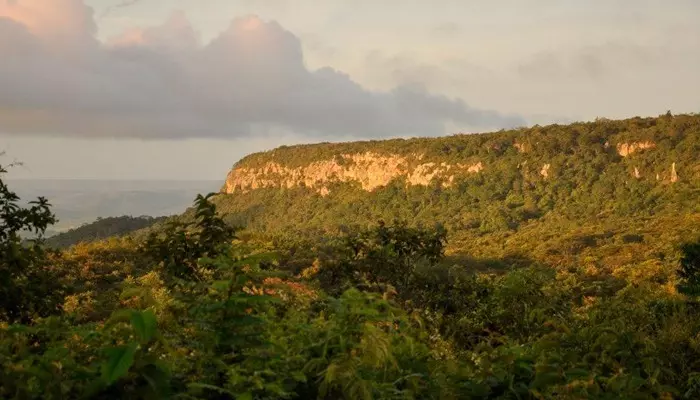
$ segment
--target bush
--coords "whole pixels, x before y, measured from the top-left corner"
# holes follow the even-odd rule
[[[693,243],[687,243],[681,246],[681,252],[680,267],[678,274],[683,281],[682,290],[689,294],[700,294],[700,241]]]

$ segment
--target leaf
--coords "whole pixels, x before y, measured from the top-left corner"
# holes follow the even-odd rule
[[[585,369],[581,368],[574,368],[567,371],[566,370],[566,374],[567,378],[580,379],[587,379],[591,374],[591,372]]]
[[[247,392],[243,394],[236,397],[236,400],[253,400],[253,395],[251,392]]]
[[[231,285],[231,281],[229,280],[219,280],[212,283],[211,286],[213,289],[221,292],[228,291]]]
[[[192,389],[209,390],[214,391],[221,394],[226,394],[235,397],[236,395],[232,392],[223,388],[216,386],[208,384],[200,383],[190,383],[189,385],[188,383],[188,388]]]
[[[235,266],[244,266],[248,264],[251,265],[257,265],[263,262],[272,262],[276,261],[280,257],[279,252],[266,252],[268,253],[263,253],[252,255],[241,260],[233,264]]]
[[[145,291],[145,289],[141,287],[130,287],[132,288],[127,288],[123,290],[119,297],[120,299],[121,300],[130,298],[135,297],[140,297],[144,295]]]
[[[24,333],[31,332],[31,331],[30,327],[23,325],[18,324],[14,325],[10,325],[7,329],[7,332],[12,333]]]
[[[537,388],[544,388],[550,385],[553,385],[561,381],[561,377],[558,373],[554,372],[546,372],[542,373],[538,373],[534,381],[530,383],[530,387],[534,389]]]
[[[153,364],[149,364],[149,365],[145,367],[142,373],[143,378],[147,381],[152,390],[156,393],[167,393],[169,388],[169,374],[157,365]]]
[[[116,324],[120,322],[126,322],[130,321],[132,313],[136,311],[129,309],[121,309],[113,312],[109,319],[106,321],[104,327],[107,328],[111,327]]]
[[[131,343],[127,345],[107,349],[106,352],[109,358],[106,362],[102,364],[102,378],[110,385],[125,375],[133,363],[135,354],[138,346],[136,343]]]
[[[131,315],[131,322],[135,331],[142,343],[146,343],[150,341],[156,333],[157,325],[157,321],[153,312],[149,310],[145,311],[133,311]]]

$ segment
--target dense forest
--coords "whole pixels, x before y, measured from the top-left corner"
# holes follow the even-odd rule
[[[149,227],[158,222],[165,221],[168,217],[158,217],[142,216],[138,217],[128,216],[122,216],[120,217],[114,217],[98,218],[95,222],[83,224],[79,227],[49,237],[45,242],[47,246],[58,248],[66,248],[79,243],[86,242],[91,242],[112,237],[128,235],[136,231]]]
[[[401,176],[372,191],[360,190],[356,182],[325,182],[329,193],[324,196],[316,188],[303,185],[265,187],[248,191],[236,191],[234,196],[223,196],[218,202],[223,212],[250,229],[265,232],[305,228],[332,229],[341,224],[370,224],[379,219],[404,219],[426,224],[441,222],[453,231],[486,234],[493,232],[511,232],[553,214],[563,218],[598,222],[599,218],[638,217],[655,216],[662,213],[698,212],[698,182],[700,178],[700,115],[667,115],[656,118],[638,118],[618,121],[602,120],[565,126],[555,125],[477,135],[457,135],[448,137],[313,145],[286,147],[245,157],[233,170],[262,168],[271,161],[283,167],[299,167],[356,154],[367,154],[406,157],[405,163],[432,166],[480,163],[481,173],[454,172],[449,187],[437,177],[423,185],[408,185]]]
[[[26,206],[1,178],[0,184],[0,398],[35,399],[93,398],[276,399],[689,399],[700,398],[700,159],[700,116],[666,116],[657,118],[608,121],[445,138],[290,147],[247,157],[235,167],[254,169],[273,162],[292,168],[352,153],[424,154],[419,163],[483,163],[484,171],[455,176],[450,186],[436,179],[425,185],[410,185],[400,178],[369,191],[351,182],[326,183],[327,194],[312,186],[273,186],[200,196],[182,217],[162,220],[136,233],[54,250],[40,237],[55,220],[48,199],[40,198]],[[631,144],[654,142],[642,151],[630,153]],[[20,235],[31,230],[38,239],[25,244]]]
[[[278,185],[223,194],[213,200],[231,224],[259,233],[296,237],[323,237],[337,233],[339,227],[366,229],[379,221],[406,220],[410,225],[431,227],[440,222],[450,233],[447,254],[479,265],[514,259],[548,265],[574,265],[608,273],[613,269],[632,273],[640,263],[653,264],[661,276],[674,269],[673,248],[696,232],[700,217],[700,115],[673,115],[669,113],[656,118],[636,118],[617,121],[601,119],[594,122],[547,126],[477,135],[456,135],[451,137],[294,146],[252,155],[240,161],[233,170],[254,170],[272,162],[293,169],[350,154],[367,154],[407,157],[406,163],[440,166],[481,163],[484,169],[480,173],[455,172],[450,186],[436,177],[425,185],[410,185],[402,175],[373,190],[363,190],[358,182],[323,182],[329,192],[324,195],[315,187],[301,184],[290,187]],[[261,178],[276,179],[275,173]]]

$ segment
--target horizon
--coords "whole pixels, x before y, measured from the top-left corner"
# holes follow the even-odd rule
[[[164,178],[158,179],[140,179],[136,178],[132,179],[109,178],[105,179],[89,178],[78,178],[62,177],[58,178],[44,177],[32,177],[14,178],[8,175],[7,180],[10,181],[72,181],[95,182],[107,182],[111,181],[126,182],[170,182],[177,183],[214,182],[222,180],[220,179],[195,179],[181,180]]]

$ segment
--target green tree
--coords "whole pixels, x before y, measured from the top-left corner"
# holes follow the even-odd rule
[[[46,199],[41,197],[25,206],[21,205],[20,198],[1,178],[8,171],[0,165],[0,320],[28,323],[36,316],[45,316],[56,310],[60,296],[60,286],[51,270],[44,251],[41,246],[46,228],[57,221],[50,209],[50,205]],[[36,238],[23,244],[22,233],[32,233]]]
[[[195,200],[195,218],[193,222],[172,221],[167,225],[162,233],[151,233],[142,248],[144,252],[156,261],[162,264],[166,271],[177,278],[196,278],[199,274],[199,260],[204,257],[215,258],[226,250],[226,246],[235,236],[235,229],[229,226],[217,215],[216,207],[210,200],[215,194],[211,193],[206,196],[198,195]]]
[[[693,243],[687,243],[681,246],[681,250],[682,256],[680,260],[680,268],[678,272],[679,275],[683,281],[681,288],[682,291],[691,294],[696,294],[700,293],[700,241]]]
[[[394,287],[400,292],[411,285],[416,267],[420,264],[435,265],[443,258],[447,232],[440,224],[433,229],[415,228],[408,227],[405,223],[397,221],[392,225],[387,225],[381,220],[376,228],[356,233],[348,233],[340,246],[341,258],[331,262],[320,271],[319,278],[324,288],[330,292],[339,293],[350,287],[366,287],[389,285]]]

